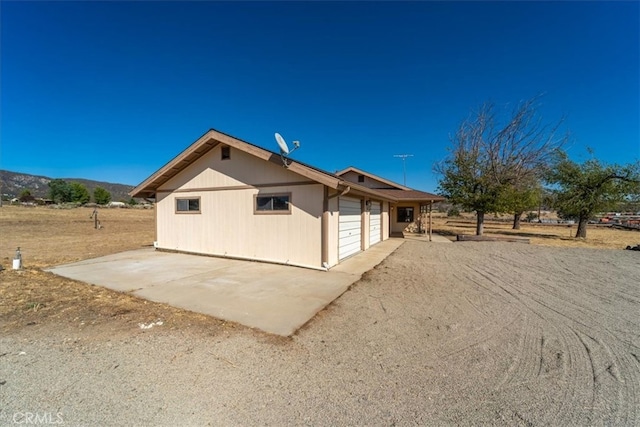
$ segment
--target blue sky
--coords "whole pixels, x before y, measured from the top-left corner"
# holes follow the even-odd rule
[[[137,185],[212,127],[275,152],[274,132],[279,131],[288,141],[301,140],[302,147],[292,157],[332,172],[352,165],[402,183],[402,161],[393,154],[414,154],[406,162],[408,186],[434,192],[438,183],[431,166],[446,155],[450,136],[471,111],[487,100],[505,107],[544,92],[540,113],[544,121],[554,122],[566,115],[564,129],[571,132],[570,157],[585,160],[589,146],[606,162],[625,163],[640,159],[639,2],[366,2],[0,2],[1,25],[1,169],[59,177],[75,177]]]

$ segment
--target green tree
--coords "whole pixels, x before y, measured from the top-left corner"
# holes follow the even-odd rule
[[[35,198],[29,189],[25,189],[23,190],[22,190],[19,196],[19,201],[25,203],[32,202],[36,199]]]
[[[93,194],[95,203],[103,205],[108,204],[111,200],[111,196],[110,192],[105,189],[101,187],[96,187]]]
[[[90,195],[85,185],[75,182],[70,183],[71,193],[71,201],[83,204],[90,202]]]
[[[131,206],[134,206],[138,204],[138,203],[135,198],[131,197],[127,203]]]
[[[56,203],[66,203],[72,201],[72,193],[71,186],[65,181],[61,179],[55,179],[50,181],[48,185],[50,189],[49,194],[51,199]]]
[[[514,214],[512,229],[516,230],[520,229],[520,222],[524,212],[538,207],[541,199],[541,188],[540,183],[536,177],[532,175],[511,186],[506,188],[502,196],[505,205],[504,210]]]
[[[549,171],[547,179],[549,183],[555,186],[555,206],[562,218],[574,218],[578,220],[578,227],[575,238],[587,238],[587,223],[596,213],[611,209],[621,202],[635,198],[640,194],[640,163],[624,165],[607,165],[594,158],[579,164],[569,159],[566,153],[559,151],[554,167]]]
[[[434,166],[435,172],[440,175],[439,190],[450,202],[468,211],[475,211],[477,220],[476,235],[483,235],[484,216],[488,212],[501,213],[511,211],[511,205],[528,204],[527,200],[515,204],[517,197],[529,198],[529,194],[516,191],[525,183],[534,179],[546,169],[554,151],[564,143],[566,136],[556,137],[556,133],[561,121],[553,126],[542,124],[537,113],[536,98],[519,103],[504,124],[499,123],[499,118],[492,104],[486,103],[474,114],[460,125],[452,139],[449,154],[444,160]]]

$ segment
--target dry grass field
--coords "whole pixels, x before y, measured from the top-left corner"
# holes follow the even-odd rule
[[[630,245],[632,246],[640,244],[640,231],[623,230],[594,225],[588,225],[587,239],[578,239],[574,238],[576,231],[577,225],[559,225],[528,223],[522,221],[520,230],[513,230],[511,221],[497,221],[490,219],[485,219],[484,234],[488,236],[503,236],[528,238],[531,244],[558,247],[575,247],[609,249],[623,249]],[[466,215],[459,217],[448,217],[444,214],[434,214],[433,221],[433,229],[435,233],[442,234],[455,241],[456,235],[471,235],[475,234],[476,221],[472,215]]]
[[[52,321],[62,325],[105,325],[110,328],[140,322],[150,322],[159,318],[168,319],[169,323],[183,325],[203,322],[210,326],[223,324],[214,319],[161,304],[146,301],[124,294],[60,277],[41,270],[47,267],[153,245],[155,230],[154,209],[99,209],[98,215],[102,228],[95,229],[94,220],[90,218],[93,208],[57,209],[37,207],[3,206],[0,210],[0,264],[4,269],[0,274],[0,330],[7,332]],[[18,245],[21,249],[24,269],[19,271],[12,270],[12,261]]]
[[[57,209],[37,207],[3,206],[0,210],[0,228],[2,235],[0,242],[0,261],[5,268],[10,268],[16,247],[20,247],[23,255],[25,267],[31,268],[35,267],[39,268],[96,257],[121,251],[153,245],[154,236],[154,211],[150,209],[98,209],[98,215],[102,228],[95,230],[94,220],[90,218],[93,208]]]

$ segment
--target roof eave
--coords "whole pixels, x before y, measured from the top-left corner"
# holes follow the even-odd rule
[[[355,190],[358,193],[374,197],[383,201],[398,202],[398,198],[391,196],[367,187],[356,184],[352,182],[343,180],[341,183],[344,187],[351,187],[351,190]]]
[[[365,175],[373,179],[401,190],[413,190],[410,188],[382,177],[376,175],[358,168],[350,166],[340,171],[336,172],[336,175],[340,176],[348,172],[354,172],[360,174]]]
[[[278,164],[282,163],[281,157],[277,154],[218,131],[211,129],[199,138],[187,148],[159,169],[129,193],[133,197],[153,196],[159,187],[186,168],[196,159],[221,143],[235,148],[267,161]],[[338,177],[315,169],[295,161],[291,160],[288,169],[293,172],[334,189],[338,188],[342,180]]]

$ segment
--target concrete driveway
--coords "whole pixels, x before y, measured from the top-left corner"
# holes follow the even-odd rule
[[[350,285],[360,279],[361,275],[381,262],[403,243],[403,239],[391,238],[378,244],[366,251],[348,259],[326,272],[281,265],[157,251],[151,248],[136,250],[59,266],[46,270],[61,276],[127,293],[149,300],[163,303],[238,323],[278,335],[289,336],[313,317],[318,312],[348,289]]]

